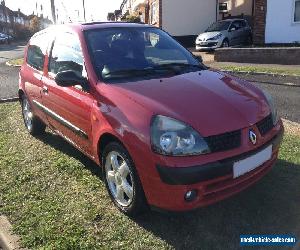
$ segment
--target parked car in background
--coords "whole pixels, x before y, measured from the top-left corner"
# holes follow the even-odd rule
[[[238,193],[261,179],[272,167],[276,161],[283,134],[283,126],[270,95],[251,84],[223,73],[210,70],[194,58],[192,54],[161,29],[149,25],[129,23],[87,23],[60,26],[41,31],[32,37],[25,51],[24,63],[21,67],[19,81],[19,95],[22,106],[22,112],[26,129],[33,135],[44,134],[46,125],[102,167],[105,184],[113,202],[122,212],[133,216],[149,206],[174,211],[184,211],[211,204]]]
[[[242,19],[228,19],[213,23],[206,31],[198,36],[196,40],[196,50],[213,50],[222,47],[226,47],[239,45],[244,44],[250,44],[252,41],[252,32],[251,28],[246,20]]]
[[[13,39],[13,37],[7,34],[1,33],[0,34],[0,43],[4,44],[5,42],[5,44],[10,43]]]
[[[8,39],[4,34],[0,33],[0,44],[3,44],[8,43]]]

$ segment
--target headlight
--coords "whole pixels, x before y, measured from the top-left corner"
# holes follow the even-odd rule
[[[221,33],[211,38],[207,39],[208,40],[217,40],[221,38],[222,36],[222,34]]]
[[[192,128],[184,123],[168,117],[158,115],[152,120],[151,129],[151,143],[153,151],[160,154],[177,156],[192,155],[205,154],[211,152],[207,144],[203,138]]]
[[[263,91],[265,97],[269,105],[272,115],[273,125],[275,126],[279,120],[279,118],[277,110],[274,102],[272,97],[267,91]]]

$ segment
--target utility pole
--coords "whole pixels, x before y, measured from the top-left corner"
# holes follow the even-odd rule
[[[86,21],[86,15],[85,4],[85,0],[83,0],[83,4],[84,18],[85,23]]]
[[[55,2],[54,1],[56,0],[50,0],[51,2],[51,9],[52,17],[54,24],[56,24],[56,20],[55,7]]]

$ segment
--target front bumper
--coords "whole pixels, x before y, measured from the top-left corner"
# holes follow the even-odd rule
[[[234,163],[240,161],[253,155],[263,150],[272,144],[274,148],[278,148],[282,140],[283,131],[278,134],[269,142],[255,150],[248,152],[238,156],[198,166],[179,168],[168,167],[157,165],[157,170],[159,174],[162,181],[167,184],[172,185],[190,185],[220,177],[227,175],[231,175],[232,173]]]
[[[155,171],[158,175],[153,177],[151,173],[147,173],[147,182],[144,188],[148,203],[153,207],[170,211],[186,211],[209,205],[238,193],[255,183],[270,171],[277,159],[279,149],[283,134],[283,127],[281,121],[265,136],[259,138],[261,142],[250,150],[243,151],[242,147],[247,148],[248,146],[242,145],[238,153],[224,152],[218,161],[218,156],[208,159],[208,163],[202,165],[190,164],[190,163],[199,161],[194,157],[189,157],[185,159],[181,158],[174,159],[174,162],[170,159],[155,165]],[[251,156],[272,144],[273,146],[271,159],[255,169],[237,178],[233,179],[233,163]],[[184,199],[185,193],[191,190],[195,190],[198,194],[195,200],[188,202]],[[194,167],[178,167],[185,166],[184,162],[188,162],[188,166]],[[215,158],[215,161],[210,160]]]
[[[216,40],[217,41],[208,41],[204,42],[196,41],[196,50],[213,50],[219,48],[220,48],[222,43],[221,42]]]

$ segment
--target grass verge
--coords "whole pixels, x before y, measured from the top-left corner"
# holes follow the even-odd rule
[[[253,187],[232,198],[214,205],[193,212],[177,215],[169,215],[150,212],[134,220],[123,215],[114,207],[109,199],[102,181],[99,168],[80,153],[55,135],[49,132],[42,138],[33,138],[25,130],[21,119],[19,104],[0,104],[0,213],[8,216],[14,227],[14,231],[20,236],[24,247],[35,249],[97,249],[102,248],[145,249],[239,249],[239,234],[270,234],[274,233],[300,235],[300,136],[286,134],[284,139],[279,160],[271,173]]]
[[[290,69],[277,67],[273,67],[253,66],[242,66],[222,65],[218,65],[217,67],[220,69],[229,71],[238,72],[258,73],[276,74],[283,75],[300,76],[300,69]]]
[[[20,59],[14,59],[7,62],[8,65],[12,66],[19,67],[23,64],[24,60],[23,58],[18,58]]]

